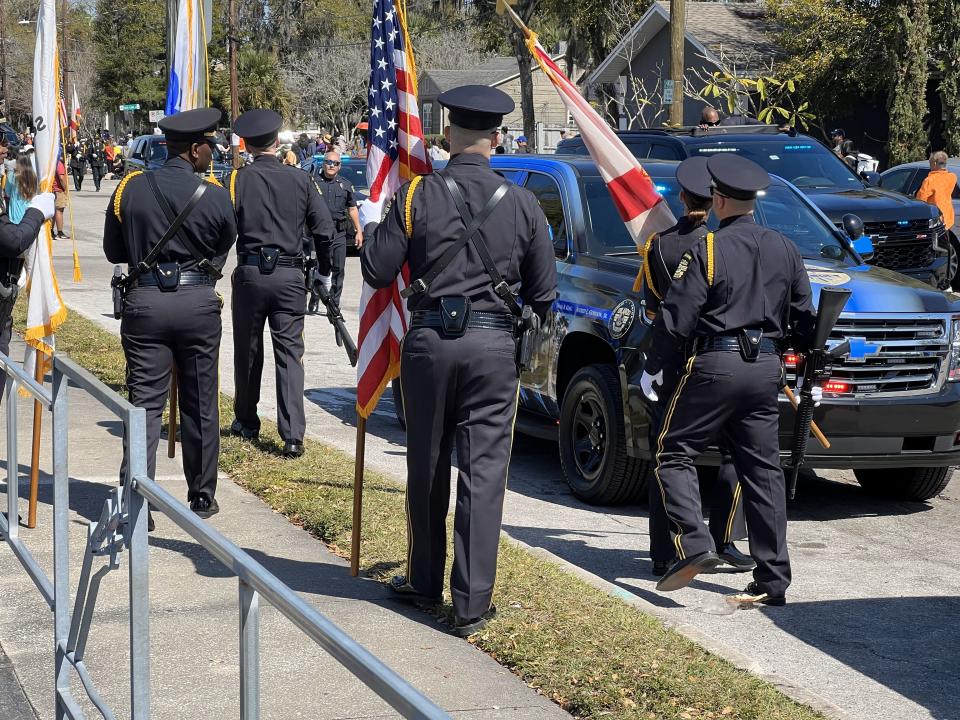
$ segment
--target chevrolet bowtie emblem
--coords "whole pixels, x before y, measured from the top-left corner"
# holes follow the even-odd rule
[[[850,349],[849,354],[846,359],[846,362],[863,363],[868,356],[874,356],[879,354],[882,348],[881,344],[870,342],[862,337],[849,337]]]

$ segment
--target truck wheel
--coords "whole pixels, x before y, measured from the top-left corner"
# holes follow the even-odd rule
[[[954,469],[951,467],[915,468],[858,469],[853,472],[859,484],[869,493],[900,500],[923,501],[929,500],[940,494],[950,482]]]
[[[391,387],[392,395],[395,408],[395,415],[400,426],[405,432],[406,428],[404,406],[403,403],[403,398],[399,378],[395,378],[392,382]]]
[[[950,246],[948,256],[948,289],[956,290],[960,289],[960,243],[951,231],[948,235],[948,241]]]
[[[645,500],[647,475],[651,466],[648,461],[627,456],[625,427],[619,379],[616,369],[608,364],[594,364],[581,369],[572,378],[563,399],[559,425],[559,444],[561,464],[565,478],[575,496],[588,503],[600,505],[613,505]]]

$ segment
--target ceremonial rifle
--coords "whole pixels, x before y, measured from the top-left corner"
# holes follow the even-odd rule
[[[794,427],[791,456],[788,466],[791,474],[788,486],[788,497],[794,500],[799,472],[803,463],[813,418],[814,405],[813,390],[814,386],[821,386],[829,377],[833,369],[834,361],[848,354],[850,350],[850,344],[847,339],[830,351],[826,347],[829,336],[851,294],[851,290],[840,288],[822,288],[820,292],[817,317],[812,345],[804,356],[803,379]]]
[[[357,347],[348,330],[340,308],[330,295],[329,291],[320,280],[315,251],[311,253],[307,266],[307,278],[308,290],[310,294],[309,311],[314,314],[317,310],[320,302],[325,306],[327,319],[333,325],[337,344],[344,347],[351,365],[355,367],[358,361],[358,352]]]

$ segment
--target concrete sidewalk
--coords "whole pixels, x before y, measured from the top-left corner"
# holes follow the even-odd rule
[[[453,637],[432,616],[393,602],[383,584],[350,578],[346,562],[253,496],[221,476],[218,498],[222,509],[211,523],[455,718],[544,720],[570,717],[472,645]],[[157,516],[157,531],[151,535],[150,568],[152,719],[177,720],[187,717],[229,718],[239,716],[237,581],[216,560],[162,516]],[[261,678],[263,718],[390,718],[398,715],[270,606],[261,603]],[[32,718],[32,710],[11,692],[20,685],[41,719],[53,717],[52,615],[10,550],[0,544],[0,644],[12,663],[13,677],[0,652],[0,719],[13,720]],[[69,393],[71,428],[71,593],[75,592],[87,524],[98,518],[105,498],[115,483],[120,454],[120,424],[78,389]],[[86,654],[87,665],[101,694],[120,718],[129,715],[127,579],[126,558],[121,554],[121,567],[104,578]],[[52,574],[51,499],[49,418],[45,416],[38,529],[21,529],[21,536],[48,574]],[[20,399],[20,498],[27,495],[32,402]],[[156,478],[176,497],[185,498],[186,489],[178,461],[168,459],[162,442]],[[88,711],[94,711],[77,681],[74,692]],[[11,357],[22,357],[22,343],[11,347]]]

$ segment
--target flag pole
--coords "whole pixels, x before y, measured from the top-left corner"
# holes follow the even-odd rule
[[[42,423],[42,404],[36,399],[34,405],[31,468],[30,485],[27,528],[32,529],[36,528],[39,478],[39,461]],[[35,381],[42,386],[44,375],[45,355],[37,348],[35,355]]]
[[[354,488],[353,517],[352,526],[350,572],[352,577],[357,577],[359,573],[360,547],[361,541],[362,504],[365,458],[366,420],[358,411],[357,420],[357,431]]]

